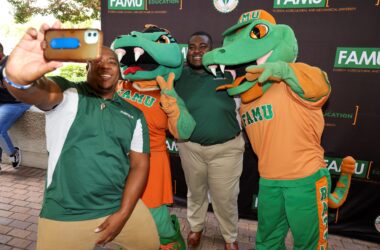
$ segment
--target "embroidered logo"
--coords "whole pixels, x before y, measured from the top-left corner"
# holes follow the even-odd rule
[[[124,91],[124,93],[121,89],[121,91],[118,91],[118,93],[122,98],[132,100],[130,101],[136,102],[140,104],[142,104],[147,107],[152,107],[155,102],[156,102],[156,98],[155,98],[151,96],[140,93],[133,93],[129,90]]]
[[[242,114],[241,116],[243,123],[244,127],[248,126],[248,125],[256,123],[262,121],[269,120],[273,119],[274,115],[273,109],[272,105],[268,104],[266,104],[261,106],[252,108],[252,109]]]

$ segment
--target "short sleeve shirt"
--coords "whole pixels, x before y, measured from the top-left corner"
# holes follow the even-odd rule
[[[211,74],[204,72],[199,73],[188,67],[184,67],[181,77],[175,84],[175,89],[177,93],[184,101],[188,110],[196,122],[196,126],[192,134],[189,139],[190,141],[204,145],[212,145],[225,142],[233,138],[239,133],[241,129],[239,123],[239,116],[238,112],[239,104],[238,100],[228,95],[227,91],[216,91],[216,88],[224,84],[230,83],[233,81],[229,74],[225,76],[218,74],[216,78]]]
[[[112,99],[104,99],[98,96],[87,83],[76,84],[59,77],[51,78],[60,86],[63,92],[63,101],[52,110],[46,113],[46,126],[47,148],[49,155],[45,194],[41,217],[61,221],[75,221],[99,218],[113,213],[119,209],[126,179],[130,168],[130,161],[128,155],[130,151],[149,153],[149,138],[147,126],[142,112],[120,98],[116,93]]]

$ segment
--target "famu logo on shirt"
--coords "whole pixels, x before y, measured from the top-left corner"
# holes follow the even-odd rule
[[[380,48],[364,48],[342,47],[337,47],[334,68],[350,68],[371,69],[380,69]]]
[[[274,0],[274,8],[317,8],[326,7],[328,2],[328,0]]]
[[[156,100],[157,99],[151,96],[139,93],[136,92],[132,94],[133,93],[129,90],[121,90],[117,93],[123,98],[128,99],[134,102],[136,102],[140,104],[142,104],[147,107],[152,107]]]
[[[146,0],[108,0],[108,9],[113,10],[145,10],[146,2]]]
[[[243,123],[244,127],[248,126],[251,124],[266,120],[270,120],[274,118],[273,108],[271,104],[267,104],[256,107],[255,107],[248,111],[242,114],[241,116]]]

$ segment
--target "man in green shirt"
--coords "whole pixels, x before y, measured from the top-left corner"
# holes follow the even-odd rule
[[[204,69],[202,62],[203,54],[212,49],[212,40],[210,35],[204,32],[196,32],[189,39],[187,58],[188,67],[184,68],[180,79],[176,82],[175,89],[177,93],[184,101],[188,110],[196,122],[196,126],[188,141],[177,143],[188,189],[187,202],[187,216],[191,231],[188,236],[188,245],[195,247],[199,245],[202,232],[204,228],[205,219],[209,203],[208,194],[210,194],[214,213],[219,223],[219,227],[225,242],[225,249],[238,249],[237,238],[237,228],[238,216],[237,201],[239,190],[239,180],[242,172],[244,148],[245,143],[241,133],[241,128],[237,119],[238,115],[239,101],[231,97],[224,91],[216,91],[216,87],[233,81],[228,72],[224,74],[217,73],[215,77]]]
[[[21,101],[35,105],[46,112],[46,125],[47,147],[49,155],[45,194],[39,221],[37,245],[37,250],[63,249],[92,249],[98,244],[103,245],[112,241],[127,249],[158,249],[159,241],[155,224],[148,210],[139,198],[144,190],[149,170],[149,148],[148,131],[145,120],[141,111],[124,101],[118,96],[115,90],[120,74],[117,57],[110,48],[103,47],[101,58],[88,63],[87,81],[80,84],[73,83],[61,77],[44,78],[45,74],[59,67],[62,63],[54,61],[47,62],[44,58],[41,43],[44,39],[44,32],[51,27],[45,24],[38,30],[30,28],[10,55],[3,71],[6,86],[11,93]],[[52,28],[60,28],[60,23],[55,23]]]

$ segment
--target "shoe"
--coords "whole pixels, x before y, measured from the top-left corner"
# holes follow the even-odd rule
[[[232,243],[225,243],[225,250],[237,250],[239,249],[237,241],[236,241]]]
[[[189,247],[195,248],[199,246],[203,230],[199,232],[196,232],[190,231],[187,238],[187,242]]]
[[[11,159],[11,161],[13,168],[19,168],[21,161],[21,152],[19,148],[17,147],[15,147],[15,153],[10,157]]]
[[[186,250],[186,246],[180,230],[180,225],[177,217],[175,216],[177,215],[171,215],[171,219],[175,230],[177,232],[172,237],[164,238],[160,238],[160,244],[161,244],[159,249],[162,250]]]

